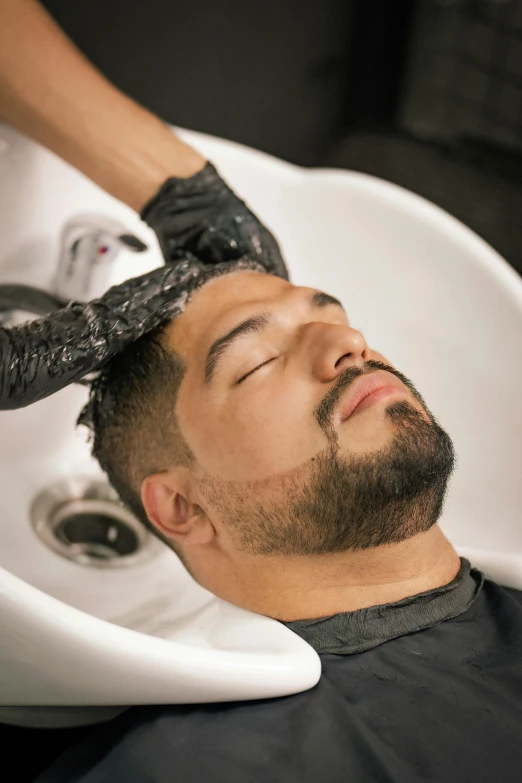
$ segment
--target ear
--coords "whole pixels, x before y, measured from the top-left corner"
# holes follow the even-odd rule
[[[141,489],[141,499],[149,520],[159,531],[162,535],[175,540],[179,543],[189,545],[210,543],[215,534],[214,527],[201,507],[189,499],[190,495],[188,478],[180,471],[174,470],[167,472],[150,475],[143,481]]]

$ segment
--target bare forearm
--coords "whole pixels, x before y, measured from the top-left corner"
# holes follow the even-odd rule
[[[163,122],[116,89],[79,51],[40,4],[34,0],[0,0],[0,116],[15,127],[51,150],[78,169],[104,189],[136,210],[140,210],[169,176],[188,177],[202,169],[206,161],[198,153],[175,137]]]

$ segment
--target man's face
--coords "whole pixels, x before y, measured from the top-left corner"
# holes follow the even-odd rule
[[[288,526],[298,510],[301,516],[322,514],[322,535],[330,524],[330,543],[322,543],[322,552],[343,543],[334,544],[340,503],[353,522],[355,515],[382,514],[393,502],[408,501],[438,486],[438,497],[432,501],[438,508],[454,462],[450,439],[436,423],[414,386],[381,355],[368,347],[362,334],[350,325],[349,316],[333,298],[309,288],[295,286],[279,278],[250,271],[230,274],[207,283],[168,330],[168,342],[186,361],[187,371],[180,388],[176,409],[180,430],[197,460],[196,474],[203,494],[220,517],[248,517],[248,512],[270,507],[283,518],[285,505]],[[396,385],[393,391],[346,416],[350,399],[364,375],[378,377]],[[269,538],[289,541],[282,524],[268,532],[271,522],[265,518],[265,546]],[[325,520],[327,499],[331,506],[332,521]],[[310,496],[306,510],[302,505],[305,487]],[[253,540],[251,528],[243,539]],[[259,530],[259,552],[264,547]],[[309,554],[321,549],[312,545]]]

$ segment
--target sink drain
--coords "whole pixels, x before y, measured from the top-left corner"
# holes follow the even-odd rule
[[[31,506],[31,522],[39,538],[53,551],[80,564],[99,567],[116,567],[136,565],[159,551],[161,544],[119,500],[113,489],[106,483],[85,478],[73,477],[48,487],[36,496]]]

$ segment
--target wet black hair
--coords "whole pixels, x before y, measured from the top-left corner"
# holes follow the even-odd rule
[[[175,409],[178,392],[187,368],[182,359],[165,341],[165,324],[128,346],[109,362],[91,386],[90,398],[77,423],[90,427],[92,440],[92,452],[122,501],[151,532],[166,540],[148,518],[141,500],[141,483],[146,476],[163,471],[175,464],[191,465],[195,458],[180,432]]]

